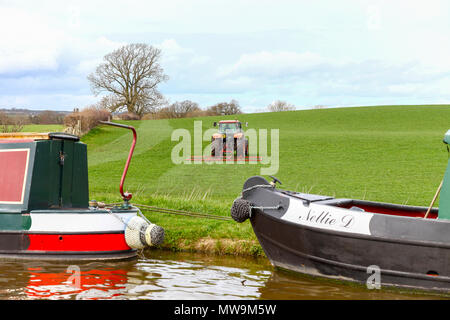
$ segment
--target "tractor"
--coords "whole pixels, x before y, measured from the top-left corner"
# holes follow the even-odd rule
[[[218,126],[218,132],[212,135],[211,142],[211,156],[220,156],[224,155],[230,156],[234,156],[235,150],[237,158],[242,158],[248,156],[248,140],[245,136],[242,127],[242,123],[237,120],[223,120],[218,123],[214,122],[214,127]],[[248,126],[248,122],[244,125]]]

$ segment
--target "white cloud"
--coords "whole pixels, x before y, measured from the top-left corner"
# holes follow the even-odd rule
[[[133,42],[146,42],[163,49],[162,66],[171,79],[160,87],[164,94],[184,100],[183,96],[191,97],[206,105],[235,98],[245,107],[256,109],[276,99],[286,100],[297,105],[365,103],[384,101],[442,101],[450,98],[450,46],[449,3],[445,1],[397,1],[349,0],[342,2],[331,1],[249,0],[234,2],[224,0],[208,1],[204,0],[130,1],[111,4],[107,1],[90,0],[85,2],[46,0],[35,2],[18,0],[0,5],[0,102],[21,103],[28,100],[31,104],[48,103],[55,99],[65,106],[64,99],[76,105],[84,98],[88,104],[91,98],[86,75],[93,71],[105,55],[122,45]],[[18,95],[14,99],[11,92]]]
[[[264,51],[256,53],[242,54],[237,62],[228,66],[220,67],[217,74],[222,77],[227,77],[239,75],[256,76],[265,76],[269,77],[278,76],[283,76],[302,73],[312,70],[321,65],[333,63],[332,61],[312,52],[306,52],[302,53],[285,51],[275,52]]]
[[[166,39],[159,43],[154,46],[160,49],[162,53],[161,56],[162,64],[168,68],[180,68],[185,69],[188,67],[197,67],[208,63],[211,61],[211,57],[197,53],[194,49],[181,46],[175,39]]]
[[[160,48],[164,53],[166,55],[170,57],[179,56],[185,54],[192,54],[194,50],[181,47],[174,39],[168,39],[164,41],[160,44],[155,45]]]
[[[11,72],[20,72],[30,70],[37,70],[41,69],[54,70],[58,67],[58,57],[61,51],[61,40],[64,38],[62,33],[50,27],[47,23],[45,16],[41,16],[18,9],[5,7],[0,7],[0,73]]]
[[[58,94],[45,93],[41,94],[15,95],[0,95],[0,106],[13,107],[24,107],[37,110],[47,109],[50,110],[71,110],[75,107],[81,108],[98,101],[93,95],[86,95],[74,93],[75,94]]]
[[[113,41],[103,36],[93,40],[79,39],[73,39],[73,42],[67,43],[66,52],[72,56],[74,61],[74,67],[68,72],[73,72],[82,76],[85,76],[94,71],[97,66],[102,62],[105,55],[126,44],[125,42]],[[75,41],[77,45],[73,45]]]

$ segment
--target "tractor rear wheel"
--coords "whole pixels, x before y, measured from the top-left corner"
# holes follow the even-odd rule
[[[237,158],[240,159],[244,158],[246,155],[246,140],[242,138],[237,140],[236,153]]]
[[[248,157],[249,155],[248,143],[248,139],[245,139],[245,156]]]
[[[212,156],[216,156],[216,150],[218,151],[217,154],[217,156],[220,156],[222,153],[223,149],[223,145],[221,143],[221,139],[214,139],[211,144],[211,154]]]

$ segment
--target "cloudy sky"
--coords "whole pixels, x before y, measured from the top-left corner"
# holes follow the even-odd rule
[[[246,112],[261,111],[274,100],[284,100],[296,105],[298,109],[310,108],[316,105],[345,106],[392,104],[427,104],[450,103],[450,1],[391,1],[347,0],[335,1],[243,0],[237,1],[221,0],[107,1],[0,1],[0,108],[21,107],[36,109],[69,110],[96,102],[99,98],[92,94],[86,77],[101,62],[104,55],[127,43],[144,42],[162,49],[162,66],[170,79],[159,88],[171,102],[188,99],[198,102],[202,108],[219,102],[237,99]]]

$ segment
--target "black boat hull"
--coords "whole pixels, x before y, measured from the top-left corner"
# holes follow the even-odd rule
[[[307,227],[299,227],[273,220],[272,216],[262,213],[257,213],[251,220],[254,231],[265,253],[273,265],[277,267],[302,273],[336,279],[354,281],[366,283],[373,272],[370,266],[379,266],[381,286],[394,286],[443,291],[450,291],[450,277],[427,275],[431,270],[429,270],[428,259],[450,259],[447,248],[447,254],[442,257],[440,248],[434,248],[418,245],[368,239],[315,230]],[[402,271],[411,269],[411,265],[418,269],[423,270],[423,273]]]
[[[249,201],[254,207],[281,204],[283,208],[279,210],[253,208],[250,220],[255,233],[265,253],[273,265],[277,267],[311,275],[356,282],[373,284],[373,276],[377,269],[379,274],[380,285],[450,292],[450,246],[447,241],[450,223],[413,218],[374,214],[368,225],[368,234],[344,232],[296,223],[282,218],[286,216],[290,203],[297,200],[274,189],[266,188],[256,188],[243,194],[243,198]],[[423,232],[419,232],[421,224]],[[433,241],[433,236],[438,241]],[[413,235],[417,234],[416,240]],[[244,189],[249,187],[248,183]]]

